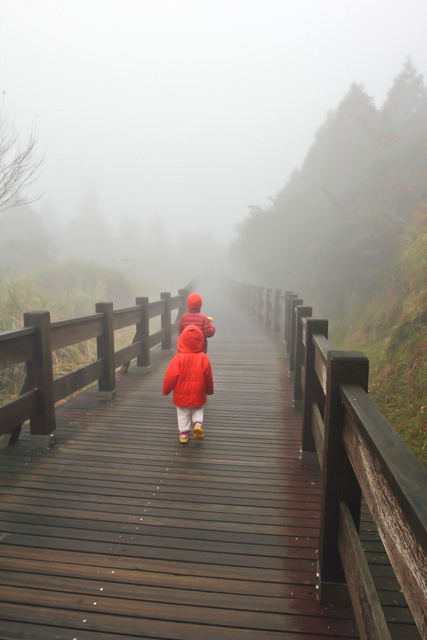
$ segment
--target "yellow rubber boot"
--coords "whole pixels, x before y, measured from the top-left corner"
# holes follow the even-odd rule
[[[196,440],[200,440],[204,438],[204,432],[201,424],[200,423],[196,423],[194,426],[194,439]]]

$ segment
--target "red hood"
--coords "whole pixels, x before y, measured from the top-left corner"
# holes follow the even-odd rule
[[[183,353],[197,353],[201,351],[203,347],[204,343],[204,336],[200,328],[193,324],[189,324],[191,325],[186,326],[178,338],[177,347],[178,352]]]
[[[202,306],[202,299],[199,293],[193,292],[188,296],[187,301],[188,309],[191,310],[200,310]]]

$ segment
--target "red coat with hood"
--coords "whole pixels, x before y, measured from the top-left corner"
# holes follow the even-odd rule
[[[195,292],[188,295],[187,303],[189,310],[181,318],[178,329],[180,334],[184,328],[190,324],[194,324],[200,328],[204,336],[204,340],[202,349],[206,354],[207,350],[207,338],[212,337],[215,333],[215,327],[205,314],[201,313],[202,301],[201,295]]]
[[[178,352],[171,361],[166,372],[163,385],[162,393],[167,396],[173,389],[173,404],[179,407],[199,407],[205,404],[207,400],[207,395],[212,395],[214,391],[213,386],[213,380],[210,362],[208,356],[202,350],[204,339],[202,331],[196,325],[187,325],[178,338],[177,347]]]

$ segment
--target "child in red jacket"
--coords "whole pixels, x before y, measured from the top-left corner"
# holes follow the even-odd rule
[[[189,311],[184,314],[183,315],[180,320],[178,329],[180,334],[184,328],[190,324],[194,324],[200,328],[204,336],[203,348],[202,349],[206,354],[207,350],[207,338],[212,337],[215,333],[215,329],[212,318],[201,313],[202,301],[200,294],[193,292],[187,297],[187,303]]]
[[[202,426],[203,422],[204,405],[207,400],[207,395],[212,395],[214,391],[213,386],[213,380],[210,362],[208,356],[203,352],[204,336],[201,329],[195,325],[191,324],[184,328],[178,339],[177,346],[178,353],[174,356],[169,365],[165,375],[162,392],[166,396],[173,390],[173,402],[177,409],[178,424],[180,443],[187,443],[191,432],[191,423],[194,422],[194,439],[203,439],[204,433]]]

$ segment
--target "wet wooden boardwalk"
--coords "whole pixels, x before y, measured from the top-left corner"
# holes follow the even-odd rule
[[[318,640],[358,637],[351,610],[320,606],[316,600],[315,579],[320,499],[320,478],[318,470],[303,467],[299,459],[300,415],[292,410],[292,390],[282,345],[235,308],[215,309],[216,336],[208,342],[216,389],[205,410],[206,440],[180,445],[172,399],[161,397],[161,384],[171,353],[153,352],[152,372],[143,376],[131,367],[128,374],[118,374],[118,399],[99,405],[94,387],[58,408],[58,445],[50,451],[30,453],[25,432],[17,445],[0,452],[1,474],[0,531],[0,638],[10,640],[117,640],[144,639],[199,640]],[[400,620],[392,625],[393,638],[419,638],[402,606],[392,575],[368,519],[363,534],[376,583],[380,587],[388,620]]]

